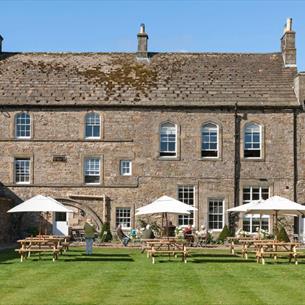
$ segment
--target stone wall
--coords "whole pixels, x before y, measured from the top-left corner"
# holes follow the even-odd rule
[[[195,185],[195,204],[198,210],[195,215],[195,225],[207,224],[208,198],[224,198],[225,209],[234,206],[234,193],[235,117],[234,112],[215,110],[139,110],[96,109],[102,119],[102,135],[99,141],[84,140],[84,118],[87,111],[76,108],[50,109],[42,108],[29,111],[32,119],[32,140],[14,140],[14,117],[16,112],[10,109],[0,115],[0,180],[3,185],[7,197],[12,198],[11,206],[36,194],[46,195],[62,199],[70,199],[72,195],[76,201],[93,209],[100,219],[104,218],[105,208],[102,200],[90,199],[89,196],[106,197],[110,204],[110,214],[111,228],[115,227],[115,207],[131,207],[133,216],[134,209],[148,203],[164,194],[177,198],[177,185]],[[259,160],[246,160],[243,156],[243,139],[240,146],[241,154],[240,189],[246,186],[269,186],[271,195],[276,194],[293,199],[293,114],[288,112],[270,112],[248,111],[239,113],[241,120],[241,140],[243,134],[242,130],[246,122],[255,122],[262,125],[263,135],[263,157]],[[215,160],[203,160],[200,155],[201,135],[200,128],[204,122],[216,122],[220,129],[220,157]],[[171,160],[159,158],[159,125],[167,120],[178,125],[178,156]],[[100,186],[89,186],[84,184],[83,173],[83,160],[85,156],[100,156],[102,161],[101,182]],[[14,157],[27,156],[31,158],[31,185],[14,185],[14,172],[13,167]],[[123,159],[129,159],[133,161],[132,177],[120,176],[119,162]],[[299,198],[305,201],[302,162],[299,158]],[[305,116],[301,114],[298,122],[300,154],[304,151],[302,138]],[[66,155],[66,162],[53,162],[53,155]],[[78,196],[88,196],[88,198],[75,199]],[[5,214],[2,208],[0,218]],[[240,202],[242,202],[242,192],[240,192]],[[134,226],[135,217],[131,217]]]

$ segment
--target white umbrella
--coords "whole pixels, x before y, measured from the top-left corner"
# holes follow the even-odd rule
[[[190,211],[198,210],[197,209],[189,205],[175,199],[168,196],[162,196],[156,200],[151,203],[147,205],[137,209],[137,213],[135,214],[136,216],[140,215],[155,214],[161,213],[182,214],[190,214]]]
[[[261,199],[259,200],[254,200],[246,204],[241,205],[227,210],[227,212],[237,212],[246,213],[251,209],[256,207],[264,202],[266,200]],[[261,234],[262,220],[262,213],[259,213],[260,218],[259,225],[259,239]]]
[[[37,195],[33,197],[16,206],[8,211],[7,210],[8,213],[27,212],[72,212],[74,211],[68,209],[62,204],[54,199],[53,198],[40,195]],[[40,221],[39,230],[39,234],[41,234],[41,216]]]
[[[16,206],[8,211],[7,210],[8,213],[25,212],[72,212],[74,211],[68,209],[61,203],[50,197],[48,197],[40,195],[37,195],[33,197]]]
[[[254,200],[249,203],[238,206],[227,210],[227,212],[247,212],[252,208],[256,208],[254,207],[261,203],[265,201],[262,199],[260,200]]]
[[[301,205],[286,198],[278,196],[274,196],[269,198],[263,202],[259,204],[254,207],[251,207],[247,212],[248,214],[259,213],[264,214],[275,215],[276,219],[276,224],[275,226],[277,230],[278,215],[289,215],[296,216],[305,215],[305,206]]]
[[[168,219],[167,215],[168,213],[175,214],[180,214],[189,215],[190,211],[194,211],[198,209],[168,196],[163,196],[149,204],[143,207],[137,209],[136,216],[143,215],[156,214],[160,214],[165,215],[166,221],[166,230],[168,234]]]
[[[286,198],[278,196],[272,196],[263,202],[259,204],[248,209],[247,213],[260,213],[272,215],[276,213],[278,214],[276,215],[305,215],[305,206],[302,205],[292,201]]]

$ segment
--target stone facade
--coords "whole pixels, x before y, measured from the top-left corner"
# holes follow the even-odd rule
[[[1,218],[0,239],[13,238],[32,223],[30,217],[7,216],[5,212],[8,208],[37,194],[52,196],[75,210],[69,221],[72,226],[81,225],[83,218],[91,214],[100,229],[103,222],[110,222],[112,230],[116,225],[116,208],[130,208],[131,228],[136,226],[135,209],[149,203],[163,194],[178,198],[178,186],[194,186],[194,204],[198,209],[194,217],[194,224],[197,228],[203,224],[209,229],[209,199],[223,200],[223,224],[229,223],[228,215],[225,210],[243,202],[243,189],[247,187],[263,187],[269,189],[269,195],[278,195],[305,203],[305,161],[303,157],[305,149],[303,138],[305,119],[300,100],[305,96],[302,74],[297,75],[295,67],[284,67],[282,53],[261,55],[221,54],[157,54],[145,63],[138,63],[142,68],[128,68],[124,75],[113,72],[116,64],[108,59],[114,55],[116,62],[121,55],[124,62],[137,59],[135,55],[29,54],[3,54],[0,60],[0,104],[0,144]],[[261,159],[249,159],[244,156],[244,131],[246,124],[251,122],[261,125]],[[177,155],[173,158],[160,158],[160,125],[165,122],[171,122],[177,126]],[[218,157],[213,159],[201,158],[201,126],[211,122],[218,126]],[[84,157],[97,157],[101,160],[100,185],[89,185],[84,183]],[[101,116],[101,138],[92,140],[85,139],[85,115],[93,111]],[[15,139],[15,115],[24,111],[31,116],[31,139]],[[30,184],[15,184],[14,159],[20,157],[30,158]],[[93,61],[95,66],[101,63],[105,74],[94,74],[94,80],[84,84],[84,77],[92,76],[92,67],[83,68]],[[132,160],[132,176],[122,176],[120,170],[120,160]],[[65,69],[63,57],[80,68],[77,75]],[[189,63],[193,65],[196,72],[202,66],[202,76],[194,75]],[[180,62],[176,72],[171,64]],[[111,82],[109,76],[112,72],[116,84]],[[173,222],[178,223],[178,217],[172,217]],[[14,84],[13,75],[18,78]],[[298,84],[293,91],[294,82]]]

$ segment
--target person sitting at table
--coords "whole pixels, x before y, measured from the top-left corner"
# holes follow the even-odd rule
[[[205,238],[206,238],[207,234],[207,230],[206,230],[204,225],[202,225],[201,224],[200,229],[197,233],[198,237]]]
[[[155,237],[151,227],[148,223],[147,225],[143,231],[142,234],[142,239],[154,239]]]
[[[184,239],[190,244],[194,242],[194,237],[192,233],[192,227],[193,226],[189,225],[188,226],[184,228],[183,232],[184,236]]]
[[[94,240],[96,229],[95,225],[93,223],[91,218],[87,218],[84,226],[84,230],[86,245],[86,255],[92,255],[93,242]]]
[[[121,241],[125,247],[127,246],[130,240],[130,238],[126,235],[124,233],[122,229],[122,227],[120,223],[117,227],[116,232],[118,237]]]
[[[168,226],[168,232],[167,232],[169,237],[175,237],[175,232],[176,226],[172,224],[172,221],[169,221]],[[165,229],[166,231],[166,228]]]

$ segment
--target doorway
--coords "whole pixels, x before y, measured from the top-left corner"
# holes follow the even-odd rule
[[[53,220],[54,218],[53,225],[53,234],[56,235],[65,235],[67,236],[69,232],[68,232],[69,227],[67,217],[67,213],[65,212],[55,212],[54,215]]]

